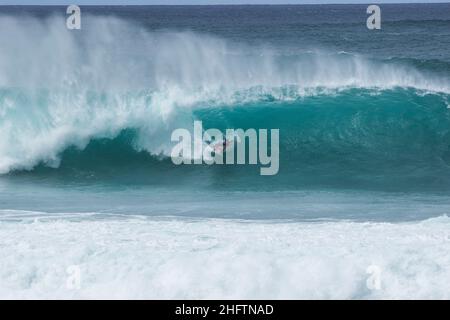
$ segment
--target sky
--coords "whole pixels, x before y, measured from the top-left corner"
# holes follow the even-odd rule
[[[335,3],[369,3],[373,4],[390,3],[439,3],[450,2],[450,0],[370,0],[127,0],[72,0],[68,1],[60,0],[0,0],[0,5],[32,5],[66,5],[70,4],[85,5],[122,5],[126,4],[159,5],[163,4],[172,5],[179,5],[202,4],[206,5],[217,4],[315,4],[326,3],[330,4]]]

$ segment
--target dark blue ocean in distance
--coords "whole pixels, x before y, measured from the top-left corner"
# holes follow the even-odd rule
[[[360,221],[399,221],[424,219],[448,214],[450,207],[450,4],[406,4],[402,5],[382,5],[382,30],[367,30],[365,5],[184,6],[82,6],[82,30],[67,30],[65,26],[65,7],[41,6],[3,6],[0,11],[0,210],[57,213],[93,212],[99,215],[125,214],[211,218],[316,220],[321,219],[354,219]],[[192,129],[194,120],[202,120],[204,128],[280,129],[280,169],[276,176],[260,176],[260,165],[174,165],[170,158],[172,131],[177,128]]]

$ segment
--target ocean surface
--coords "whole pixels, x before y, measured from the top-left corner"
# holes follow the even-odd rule
[[[66,7],[40,6],[0,6],[0,298],[8,298],[350,298],[450,298],[450,114],[450,3],[446,4],[382,5],[381,31],[366,29],[366,5],[242,6],[81,6],[82,30],[66,30]],[[202,120],[204,128],[280,129],[280,165],[278,175],[260,176],[260,165],[174,165],[171,160],[171,133],[178,128],[192,129],[194,120]],[[67,286],[68,268],[75,266],[81,271],[80,287]],[[375,267],[381,283],[376,289],[369,285]]]

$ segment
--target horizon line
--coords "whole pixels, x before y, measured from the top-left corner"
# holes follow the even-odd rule
[[[268,4],[263,3],[259,4],[252,3],[226,4],[228,3],[220,4],[221,3],[215,4],[139,4],[133,3],[129,4],[74,4],[79,6],[115,6],[119,7],[132,6],[193,6],[310,6],[333,5],[368,5],[372,4],[381,5],[397,5],[420,4],[450,4],[450,1],[444,2],[430,2],[425,1],[421,2],[399,2],[385,3],[381,2],[375,3],[376,2],[356,3],[301,3],[266,3]],[[73,5],[74,3],[69,4],[0,4],[0,6],[66,6]]]

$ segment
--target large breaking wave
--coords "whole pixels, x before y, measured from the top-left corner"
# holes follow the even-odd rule
[[[73,147],[81,151],[103,139],[114,141],[107,148],[116,148],[123,145],[114,143],[126,132],[132,132],[132,137],[125,140],[130,158],[141,152],[160,157],[170,154],[170,132],[177,127],[191,128],[194,119],[202,119],[209,126],[224,127],[261,127],[281,129],[281,147],[284,164],[293,168],[302,164],[310,170],[320,162],[332,172],[338,165],[365,170],[382,162],[412,164],[414,171],[420,163],[422,172],[437,166],[436,175],[448,169],[450,114],[447,108],[449,103],[450,81],[443,73],[436,72],[436,62],[383,61],[341,52],[337,53],[302,48],[285,54],[262,47],[251,47],[242,43],[234,43],[208,35],[189,32],[149,31],[140,26],[111,17],[88,17],[86,26],[79,32],[65,30],[63,19],[55,17],[42,20],[0,16],[0,40],[3,44],[0,50],[0,174],[18,170],[30,170],[41,164],[56,168]],[[77,162],[95,161],[91,154]]]

